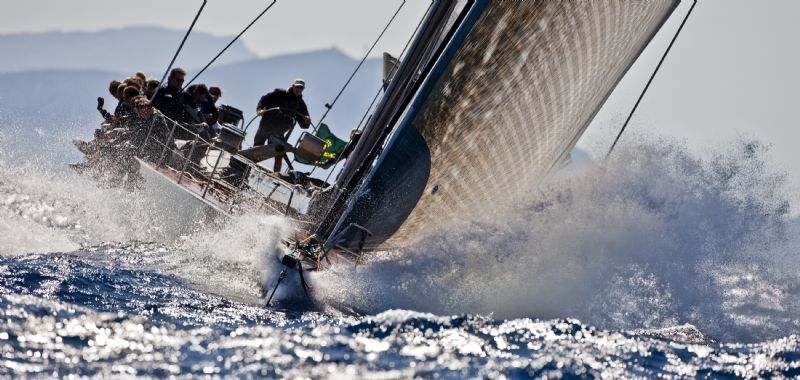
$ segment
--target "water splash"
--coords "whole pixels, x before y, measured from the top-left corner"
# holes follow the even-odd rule
[[[800,239],[799,223],[789,217],[790,206],[783,191],[783,176],[768,169],[767,148],[755,142],[742,142],[705,160],[690,154],[679,142],[645,140],[615,153],[610,161],[554,179],[528,199],[518,201],[514,209],[496,213],[425,239],[422,243],[399,252],[386,253],[364,268],[341,267],[315,277],[318,299],[330,302],[347,302],[370,313],[397,307],[443,314],[476,313],[503,318],[529,317],[546,318],[573,317],[608,328],[620,329],[669,326],[688,322],[719,338],[751,341],[786,335],[800,326],[800,281],[796,254]]]
[[[399,252],[387,252],[365,268],[340,267],[315,276],[317,299],[331,305],[344,305],[373,314],[393,307],[441,313],[477,313],[504,318],[525,317],[552,318],[573,317],[605,327],[620,329],[658,327],[689,323],[725,340],[750,341],[785,335],[797,328],[800,303],[798,280],[800,223],[790,216],[790,207],[783,193],[783,177],[769,169],[767,147],[746,140],[705,160],[692,155],[678,142],[646,139],[615,155],[611,161],[554,178],[514,209],[471,221],[464,227],[426,238],[422,243]],[[109,242],[155,242],[164,250],[131,264],[179,277],[200,289],[252,305],[262,302],[263,288],[271,284],[277,271],[272,249],[290,228],[286,220],[250,215],[199,225],[192,234],[173,234],[162,225],[163,210],[153,201],[159,195],[101,188],[77,176],[34,166],[10,166],[7,154],[0,157],[1,254],[7,256],[30,252],[68,252]],[[286,286],[286,296],[298,295]]]
[[[199,288],[243,302],[255,304],[263,304],[263,290],[273,279],[280,269],[275,253],[281,239],[286,238],[292,226],[284,217],[246,214],[229,219],[217,229],[199,231],[185,238],[177,247],[177,253],[165,257],[157,265],[161,270],[181,276]]]
[[[48,229],[49,233],[37,237],[38,242],[68,239],[79,245],[88,245],[111,241],[126,241],[130,240],[172,242],[186,232],[185,226],[167,223],[169,219],[157,202],[159,194],[144,192],[132,193],[124,190],[101,188],[94,182],[71,173],[62,173],[31,164],[13,166],[0,161],[0,213],[24,224],[19,226],[9,226],[9,233],[24,235],[29,233],[26,224],[34,223]],[[51,247],[34,245],[28,248],[25,244],[4,245],[4,249],[20,252],[39,252],[56,251],[60,249],[58,245]]]
[[[170,207],[182,207],[186,205],[164,205],[162,194],[148,189],[133,192],[100,186],[96,183],[73,173],[61,173],[48,167],[35,164],[14,167],[0,157],[0,229],[0,256],[15,256],[28,253],[72,252],[81,249],[91,249],[110,243],[153,242],[161,247],[162,254],[145,257],[134,265],[145,266],[164,273],[177,275],[200,288],[235,299],[258,304],[263,286],[273,278],[274,250],[282,237],[288,236],[290,225],[284,218],[259,215],[241,215],[236,217],[195,220],[181,220],[170,215]]]

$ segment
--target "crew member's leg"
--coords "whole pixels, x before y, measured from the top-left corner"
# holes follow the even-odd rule
[[[274,158],[274,162],[273,171],[275,174],[280,173],[282,164],[282,157],[283,155],[282,154],[275,157]]]
[[[264,128],[259,128],[255,136],[253,146],[263,146],[265,143],[269,135],[267,133],[268,131]]]
[[[262,146],[269,141],[269,137],[275,137],[282,141],[283,141],[283,136],[287,129],[271,125],[260,127],[254,139],[254,146]],[[283,144],[276,147],[278,155],[273,158],[274,160],[273,172],[276,174],[280,172],[282,164],[282,157],[285,151]]]

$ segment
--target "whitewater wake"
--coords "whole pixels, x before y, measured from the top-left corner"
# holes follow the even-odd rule
[[[796,255],[800,244],[800,223],[791,217],[782,175],[769,169],[766,146],[744,140],[706,160],[690,154],[682,144],[670,140],[647,139],[618,152],[607,162],[553,178],[546,186],[532,189],[530,198],[516,201],[516,207],[466,223],[424,239],[421,243],[398,252],[386,252],[365,267],[342,266],[314,277],[319,300],[347,303],[372,313],[397,308],[448,314],[476,313],[505,319],[524,317],[551,318],[576,317],[585,322],[612,329],[655,328],[689,323],[723,340],[754,341],[784,336],[796,331],[800,323],[800,263]]]

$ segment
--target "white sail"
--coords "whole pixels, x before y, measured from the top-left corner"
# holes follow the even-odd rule
[[[386,148],[366,182],[338,225],[341,229],[352,222],[365,227],[374,234],[366,240],[367,247],[379,248],[404,245],[452,221],[494,211],[503,199],[517,199],[527,193],[564,160],[603,103],[677,5],[677,0],[607,0],[603,1],[503,1],[477,2],[485,7],[443,72],[433,79],[432,87],[421,106],[398,123],[396,135]],[[412,203],[400,220],[396,213]]]

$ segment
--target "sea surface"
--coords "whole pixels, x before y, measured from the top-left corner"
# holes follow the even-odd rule
[[[61,160],[28,160],[4,145],[0,160],[0,377],[121,377],[448,378],[608,378],[697,377],[718,378],[800,378],[800,223],[781,174],[770,168],[768,149],[754,141],[738,141],[702,159],[692,154],[679,142],[650,137],[631,143],[606,162],[568,168],[537,187],[512,210],[503,210],[421,237],[416,245],[394,252],[383,252],[361,266],[339,264],[329,271],[307,275],[313,288],[305,295],[295,274],[288,277],[269,308],[263,303],[280,270],[272,248],[292,230],[289,220],[251,213],[228,219],[178,223],[171,217],[186,205],[170,210],[159,205],[157,191],[112,189],[70,172]]]

